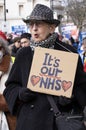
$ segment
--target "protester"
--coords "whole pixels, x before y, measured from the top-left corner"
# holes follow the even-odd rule
[[[8,45],[11,45],[12,43],[13,35],[11,33],[7,33],[6,38],[7,36]]]
[[[86,36],[84,39],[83,37],[82,46],[82,50],[84,50],[80,53],[81,61],[82,59],[83,69],[85,73],[86,71]]]
[[[34,8],[28,19],[23,19],[23,20],[29,27],[31,34],[31,42],[32,42],[31,46],[20,49],[17,56],[14,64],[11,70],[11,72],[8,79],[6,83],[6,88],[4,92],[4,95],[8,104],[10,111],[12,114],[17,116],[17,123],[16,130],[56,130],[55,118],[53,113],[53,109],[51,107],[49,101],[48,103],[47,95],[49,94],[44,94],[36,92],[32,92],[27,86],[28,79],[30,72],[31,65],[34,53],[33,54],[35,47],[40,46],[46,48],[51,48],[57,50],[63,51],[67,51],[77,53],[75,49],[70,45],[62,42],[58,39],[58,36],[56,32],[55,34],[55,29],[60,23],[59,19],[54,19],[52,10],[48,7],[44,5],[38,4],[34,7]],[[82,113],[83,109],[86,104],[86,74],[84,73],[83,72],[83,68],[80,57],[79,58],[76,72],[75,79],[73,93],[72,97],[70,99],[62,96],[53,96],[61,112],[63,112]],[[38,59],[36,60],[39,60],[39,56]]]
[[[66,42],[64,43],[71,45],[72,47],[72,44],[70,40],[64,36],[63,37],[62,42]]]
[[[5,83],[7,79],[12,66],[11,57],[10,52],[8,48],[8,43],[6,37],[6,36],[1,30],[0,32],[0,130],[15,130],[16,122],[16,118],[10,114],[8,107],[8,106],[5,99],[3,95],[3,92],[5,88]]]
[[[73,37],[71,35],[69,39],[71,41],[72,45],[74,45],[75,41]]]
[[[13,62],[14,63],[17,53],[21,47],[21,44],[20,39],[22,39],[18,36],[13,39],[13,43],[10,47],[12,60]]]
[[[21,35],[21,47],[26,47],[30,45],[31,34],[29,33],[24,33],[22,34]]]
[[[74,39],[73,36],[69,36],[71,37],[69,39],[73,47],[78,51],[78,45],[79,43],[78,38]]]
[[[16,57],[17,51],[21,48],[20,37],[15,37],[13,40],[13,44],[11,54],[12,56]]]

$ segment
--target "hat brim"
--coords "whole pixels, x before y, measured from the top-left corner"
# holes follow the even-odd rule
[[[21,19],[27,24],[29,24],[29,22],[33,21],[31,20],[43,21],[50,24],[55,24],[55,26],[58,26],[60,23],[60,21],[56,19],[50,20],[44,20],[32,19],[23,19],[25,18]]]

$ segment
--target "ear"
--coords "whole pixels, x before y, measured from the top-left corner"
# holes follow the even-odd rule
[[[54,24],[50,25],[50,32],[51,34],[55,31],[55,27],[56,28]]]

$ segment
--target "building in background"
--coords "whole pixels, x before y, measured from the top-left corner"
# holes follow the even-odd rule
[[[57,11],[58,13],[57,9],[57,7],[62,7],[60,6],[61,4],[61,0],[0,0],[0,30],[2,30],[4,32],[20,34],[24,32],[29,32],[29,30],[28,30],[26,25],[22,20],[22,18],[26,18],[31,12],[33,8],[37,3],[44,4],[48,6],[53,9],[55,17],[57,18],[58,16]],[[59,8],[58,9],[60,10]]]
[[[10,33],[10,32],[15,33],[21,34],[23,32],[29,32],[29,30],[28,30],[26,25],[22,20],[22,18],[26,18],[31,12],[34,6],[38,3],[44,4],[52,8],[54,11],[56,17],[58,16],[57,14],[57,10],[56,12],[57,8],[56,8],[59,4],[60,6],[61,1],[57,0],[41,0],[43,1],[37,0],[0,0],[0,30],[2,30],[2,31]]]

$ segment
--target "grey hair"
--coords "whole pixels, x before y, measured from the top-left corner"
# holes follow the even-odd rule
[[[8,47],[8,41],[4,40],[1,36],[0,39],[0,44],[5,50],[5,54],[9,54],[10,56],[10,51]]]

